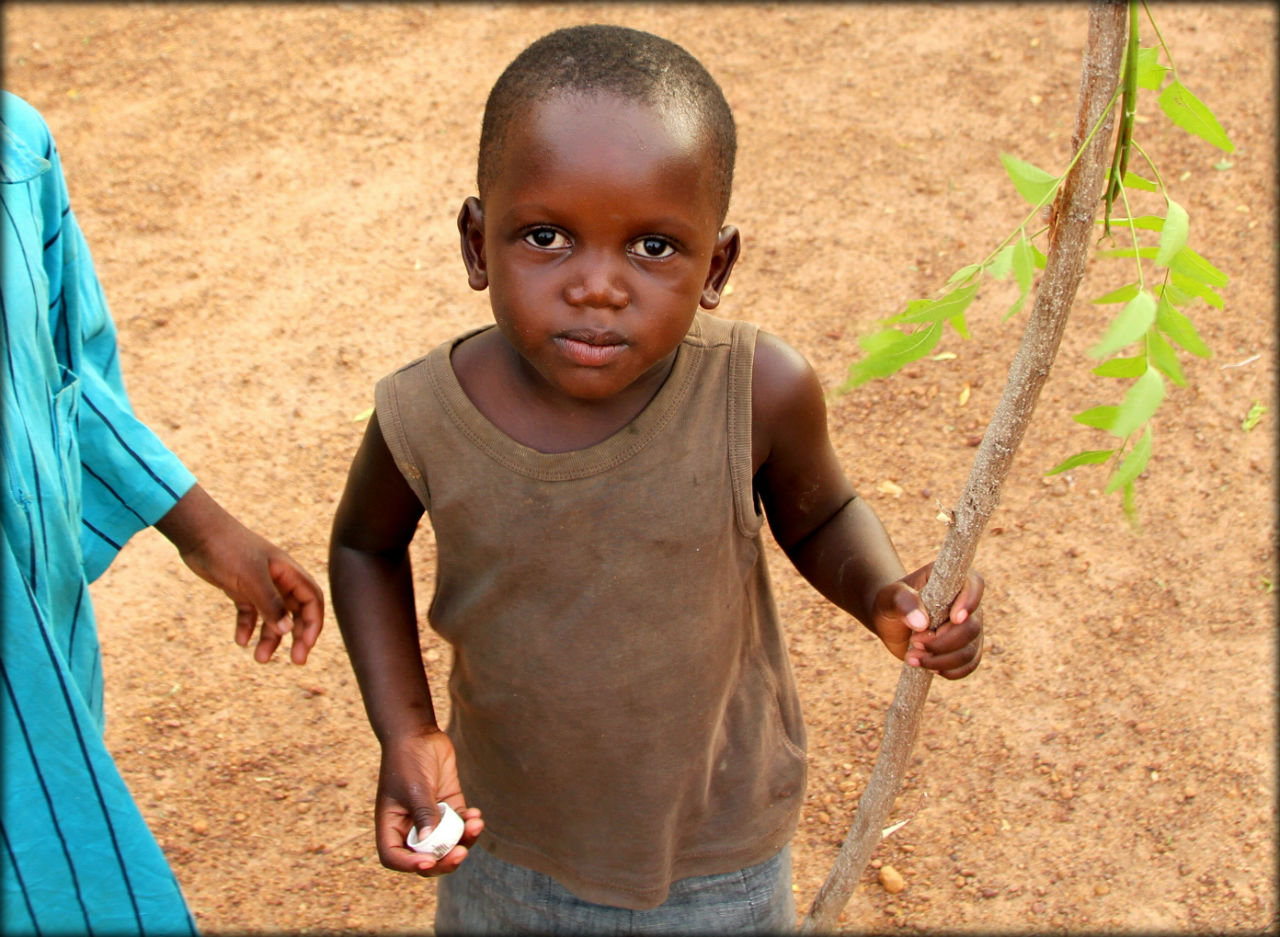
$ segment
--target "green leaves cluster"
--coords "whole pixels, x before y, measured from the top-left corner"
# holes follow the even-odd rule
[[[1078,452],[1048,471],[1053,474],[1088,465],[1111,465],[1105,492],[1123,491],[1126,512],[1133,513],[1134,483],[1148,465],[1153,443],[1152,418],[1165,396],[1166,382],[1187,385],[1177,349],[1205,359],[1211,355],[1186,310],[1201,303],[1222,310],[1221,291],[1229,277],[1188,245],[1191,220],[1185,208],[1172,198],[1156,166],[1133,137],[1139,92],[1156,92],[1159,109],[1176,126],[1229,153],[1235,149],[1213,114],[1180,80],[1167,47],[1152,21],[1158,42],[1150,48],[1139,47],[1137,7],[1134,2],[1123,82],[1111,106],[1121,108],[1116,150],[1106,189],[1100,245],[1123,245],[1098,249],[1095,256],[1125,259],[1131,271],[1124,284],[1092,302],[1120,307],[1088,354],[1102,361],[1092,372],[1099,377],[1129,382],[1118,404],[1097,406],[1074,415],[1076,421],[1112,436],[1111,447]],[[1007,175],[1031,209],[1015,230],[982,262],[965,266],[951,276],[940,298],[912,300],[903,311],[882,321],[883,328],[859,340],[865,355],[851,366],[843,390],[889,374],[932,353],[948,324],[963,338],[970,337],[965,315],[987,279],[1013,280],[1019,292],[1003,318],[1017,315],[1030,296],[1036,269],[1044,269],[1046,258],[1033,242],[1046,228],[1031,232],[1028,227],[1055,198],[1071,166],[1057,176],[1009,154],[1001,156]],[[1155,202],[1157,210],[1135,215],[1133,201]],[[1136,155],[1145,167],[1142,174],[1129,169],[1131,157]],[[1117,205],[1125,208],[1124,217],[1112,216]]]

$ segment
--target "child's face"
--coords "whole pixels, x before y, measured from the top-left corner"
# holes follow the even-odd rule
[[[682,117],[614,95],[557,96],[538,104],[509,128],[500,163],[483,201],[468,199],[459,217],[464,257],[473,289],[488,289],[495,320],[508,342],[552,390],[574,398],[598,400],[614,396],[647,376],[661,376],[700,307],[715,308],[739,249],[738,233],[731,226],[720,230],[713,163],[703,139]]]

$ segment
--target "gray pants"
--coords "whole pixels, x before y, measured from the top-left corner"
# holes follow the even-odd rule
[[[474,846],[457,871],[439,879],[435,930],[442,937],[457,934],[655,935],[666,934],[785,934],[795,930],[795,915],[789,846],[759,865],[734,872],[688,878],[673,883],[666,903],[647,911],[636,911],[582,901],[545,874],[500,860]]]

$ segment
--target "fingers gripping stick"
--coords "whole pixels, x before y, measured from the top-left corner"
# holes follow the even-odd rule
[[[417,827],[410,830],[405,844],[416,852],[429,854],[438,859],[442,858],[457,844],[463,833],[464,823],[458,813],[446,803],[440,801],[437,805],[441,817],[436,825],[428,831],[425,836],[420,836]]]

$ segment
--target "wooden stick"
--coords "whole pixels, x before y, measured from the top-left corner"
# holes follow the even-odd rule
[[[1079,105],[1071,152],[1085,148],[1063,182],[1053,207],[1047,264],[1021,344],[1011,366],[1006,386],[982,441],[946,537],[921,597],[934,629],[943,623],[972,563],[980,535],[995,508],[1013,456],[1032,417],[1036,401],[1053,363],[1085,266],[1110,162],[1114,96],[1127,43],[1128,23],[1127,4],[1121,0],[1095,0],[1089,6],[1089,32],[1083,63]],[[904,665],[887,717],[880,752],[846,838],[800,929],[804,932],[829,931],[851,895],[877,843],[899,789],[914,745],[932,673]]]

